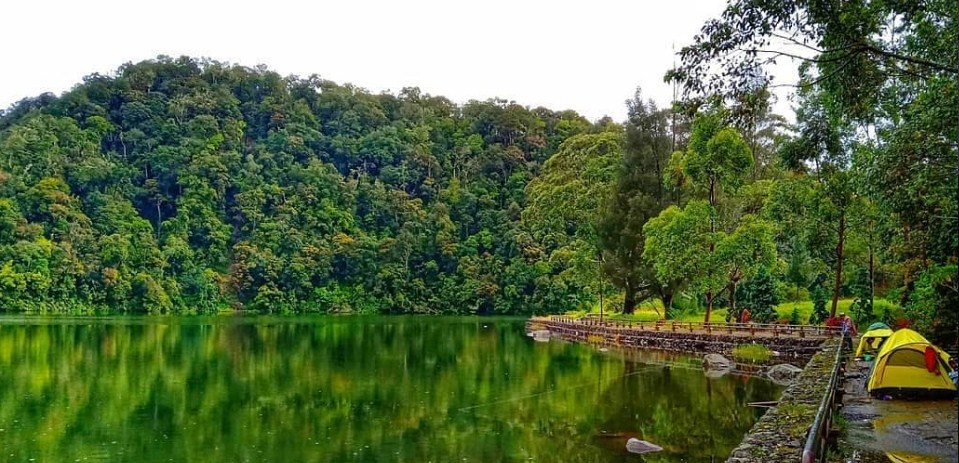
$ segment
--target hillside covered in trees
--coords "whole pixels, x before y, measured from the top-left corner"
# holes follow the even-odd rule
[[[547,261],[547,252],[523,223],[524,189],[565,142],[589,143],[605,129],[570,111],[557,112],[496,100],[461,105],[408,88],[397,94],[376,94],[316,78],[285,78],[264,68],[251,69],[191,58],[163,58],[122,66],[113,77],[94,75],[60,97],[46,95],[21,101],[0,118],[0,309],[69,311],[100,308],[155,312],[212,310],[228,306],[277,311],[348,311],[394,313],[526,313],[565,310],[590,297],[576,279],[563,277],[566,261]]]

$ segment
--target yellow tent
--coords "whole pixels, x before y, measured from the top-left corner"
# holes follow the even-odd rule
[[[934,456],[928,456],[920,455],[904,452],[886,452],[886,455],[892,463],[935,463],[940,460]]]
[[[867,389],[873,395],[887,394],[894,395],[917,395],[941,397],[952,397],[956,395],[956,387],[947,375],[951,371],[948,364],[949,355],[930,343],[917,332],[907,329],[901,329],[892,334],[882,346],[875,360]],[[931,369],[927,367],[927,352],[929,348],[932,355],[929,362]]]
[[[884,341],[893,334],[893,331],[887,327],[869,330],[861,336],[859,344],[854,357],[861,357],[865,351],[875,355],[879,350]]]

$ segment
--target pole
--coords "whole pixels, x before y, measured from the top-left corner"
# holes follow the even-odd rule
[[[598,266],[599,288],[600,315],[600,324],[604,323],[603,322],[604,314],[604,301],[603,299],[604,283],[602,271],[602,267],[601,254],[597,260]]]

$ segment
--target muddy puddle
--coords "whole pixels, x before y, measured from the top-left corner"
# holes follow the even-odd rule
[[[852,361],[849,366],[846,380],[843,414],[847,424],[847,431],[840,445],[847,457],[846,461],[869,463],[879,462],[928,463],[956,463],[959,459],[959,403],[955,400],[917,401],[873,399],[866,391],[869,364],[861,361]]]

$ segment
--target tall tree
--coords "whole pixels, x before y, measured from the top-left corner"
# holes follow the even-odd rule
[[[599,295],[601,282],[596,270],[601,256],[598,232],[600,226],[602,207],[610,187],[616,178],[616,172],[623,155],[621,132],[606,131],[598,134],[585,134],[572,137],[561,145],[558,152],[545,163],[542,175],[531,182],[526,188],[527,206],[522,215],[523,222],[529,227],[534,238],[545,245],[550,259],[562,267],[564,277],[570,281],[587,282],[594,294]]]
[[[748,146],[738,131],[725,123],[725,110],[718,104],[695,118],[687,151],[672,154],[670,165],[679,166],[682,176],[691,187],[705,196],[711,212],[705,217],[711,234],[715,234],[721,229],[735,227],[734,221],[728,220],[734,216],[720,209],[721,196],[725,192],[733,192],[742,184],[750,171],[753,159]],[[704,285],[707,308],[704,321],[708,322],[715,298],[718,294],[717,290],[723,288]],[[709,242],[708,253],[716,253],[715,242]]]
[[[644,257],[651,262],[658,278],[665,281],[686,280],[691,289],[706,295],[707,301],[711,305],[710,297],[726,290],[734,291],[741,280],[752,278],[760,268],[772,266],[776,259],[776,249],[771,225],[751,215],[743,216],[736,227],[729,233],[723,231],[713,232],[710,228],[710,219],[715,213],[714,209],[705,201],[692,201],[684,207],[671,206],[646,224],[644,231],[646,237]],[[710,310],[708,306],[704,321],[709,322]]]
[[[628,118],[625,124],[625,147],[611,195],[605,206],[598,228],[598,235],[604,258],[604,270],[614,284],[624,291],[623,313],[632,313],[638,302],[652,295],[661,297],[667,316],[678,281],[660,281],[643,257],[644,242],[643,225],[658,214],[668,204],[668,196],[663,185],[661,174],[664,170],[670,156],[671,140],[669,129],[669,112],[657,109],[654,102],[644,100],[638,88],[633,99],[627,100]]]
[[[802,174],[809,174],[816,181],[810,184],[805,203],[786,211],[787,214],[801,214],[807,228],[806,235],[810,240],[814,249],[831,249],[831,254],[825,260],[833,265],[834,275],[831,316],[836,315],[843,282],[843,268],[846,257],[846,246],[854,220],[858,217],[857,200],[851,167],[851,150],[848,124],[830,115],[827,107],[829,103],[825,95],[810,91],[801,93],[802,103],[797,113],[798,136],[782,145],[780,152],[784,164],[789,168]]]

